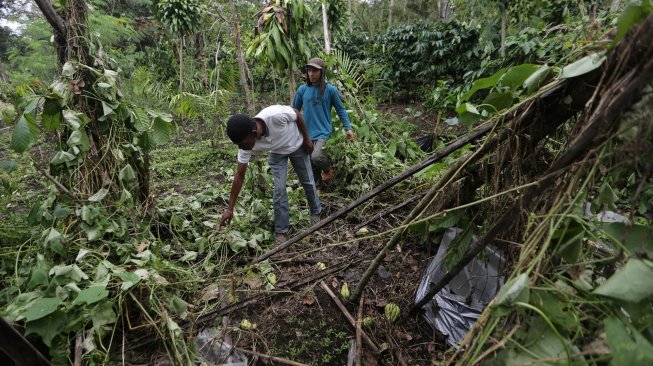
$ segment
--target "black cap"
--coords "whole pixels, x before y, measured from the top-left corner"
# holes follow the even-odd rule
[[[254,129],[256,125],[254,120],[250,116],[243,114],[235,114],[230,117],[227,122],[227,128],[226,132],[230,139],[235,143],[239,143],[245,139]]]

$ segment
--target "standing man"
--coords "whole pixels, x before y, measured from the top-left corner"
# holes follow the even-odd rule
[[[314,167],[321,172],[322,181],[327,181],[333,177],[334,171],[331,161],[324,151],[324,144],[330,137],[333,129],[331,119],[331,109],[334,107],[350,140],[355,138],[348,115],[340,98],[338,90],[332,85],[325,82],[325,62],[319,58],[313,58],[304,66],[307,75],[306,84],[301,85],[294,96],[293,107],[298,110],[304,109],[304,113],[310,139],[314,142],[314,150],[310,157]]]
[[[268,160],[272,171],[274,182],[273,204],[274,208],[274,226],[276,242],[279,244],[287,240],[287,234],[289,227],[289,218],[288,199],[286,190],[287,168],[288,160],[290,160],[304,189],[311,213],[311,222],[318,222],[321,209],[310,164],[310,155],[313,150],[314,145],[309,137],[302,115],[299,111],[287,106],[273,105],[262,110],[254,117],[242,114],[237,114],[230,117],[227,123],[227,135],[239,148],[237,159],[238,163],[229,198],[228,206],[217,226],[218,231],[225,224],[229,223],[233,217],[233,210],[244,181],[247,168],[252,152],[269,151]]]

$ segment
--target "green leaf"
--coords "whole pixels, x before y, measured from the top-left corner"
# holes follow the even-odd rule
[[[32,304],[28,310],[21,314],[19,318],[22,319],[24,318],[27,322],[42,318],[56,311],[61,303],[61,300],[58,298],[48,298],[42,297],[35,300]]]
[[[65,151],[58,151],[53,157],[50,162],[50,164],[54,165],[58,165],[64,163],[75,160],[75,155]]]
[[[528,282],[529,278],[527,274],[523,273],[513,278],[504,285],[496,296],[496,305],[505,305],[510,306],[517,302],[528,302],[529,296],[530,295]]]
[[[60,105],[58,101],[50,98],[46,98],[44,102],[43,109],[41,116],[43,124],[46,130],[50,131],[54,131],[61,125],[62,117],[62,110]]]
[[[64,110],[63,113],[63,117],[71,129],[76,130],[77,130],[81,127],[83,122],[81,116],[84,116],[83,115],[74,111],[70,110]]]
[[[12,172],[16,169],[17,165],[16,161],[14,160],[5,160],[0,163],[0,169],[4,170],[8,174]]]
[[[128,164],[124,167],[123,167],[119,173],[119,180],[124,183],[129,182],[135,181],[136,177],[133,169],[130,164]]]
[[[169,307],[172,312],[176,314],[180,314],[186,311],[189,304],[182,299],[175,295],[174,295],[170,301]]]
[[[604,320],[605,330],[607,343],[612,353],[612,360],[611,365],[617,366],[624,365],[649,365],[653,364],[653,345],[638,331],[631,327],[627,327],[623,322],[616,318],[611,316]]]
[[[149,128],[149,121],[148,114],[143,110],[139,108],[134,108],[132,111],[133,116],[134,120],[134,128],[138,131],[142,131],[140,132],[147,131]]]
[[[106,196],[109,192],[109,190],[105,188],[101,188],[100,190],[90,197],[89,196],[88,201],[93,202],[98,202],[105,198]]]
[[[158,145],[166,144],[169,140],[172,127],[171,123],[166,121],[159,117],[157,117],[154,121],[150,135],[151,141]]]
[[[110,302],[104,302],[99,304],[95,307],[91,313],[92,317],[93,327],[97,333],[102,326],[108,324],[112,324],[116,322],[117,316],[113,309],[113,304]]]
[[[121,285],[121,290],[124,291],[128,290],[130,288],[139,282],[140,282],[141,278],[141,277],[136,274],[132,272],[120,272],[114,274],[121,279],[123,281]]]
[[[29,289],[34,289],[41,285],[48,286],[49,282],[49,276],[48,274],[51,267],[51,264],[44,259],[43,255],[39,254],[37,257],[36,265],[32,268],[31,273],[30,279],[28,285],[27,285]]]
[[[489,108],[485,106],[479,106],[486,110],[491,114],[497,113],[497,112],[510,107],[513,103],[513,92],[502,92],[504,93],[496,92],[492,92],[484,99],[483,104],[492,106],[494,108]]]
[[[504,68],[496,72],[492,76],[485,78],[479,79],[473,83],[469,91],[462,95],[461,101],[467,101],[476,91],[487,88],[494,87],[502,76],[506,73],[506,69]]]
[[[621,14],[617,22],[617,33],[613,41],[614,46],[615,45],[625,38],[626,35],[631,28],[645,18],[650,11],[650,9],[647,10],[643,5],[636,2],[630,2],[626,7]]]
[[[23,114],[16,125],[12,134],[12,139],[11,141],[12,147],[16,152],[21,153],[27,150],[31,142],[31,131],[27,120]]]
[[[653,299],[653,281],[649,280],[653,278],[653,264],[649,261],[633,258],[631,258],[622,269],[614,274],[603,284],[593,291],[593,293],[623,301],[636,303],[647,300]]]
[[[571,332],[579,326],[579,320],[578,316],[575,316],[575,309],[571,303],[557,298],[552,292],[544,290],[534,290],[531,295],[530,303],[540,309],[541,309],[554,324]]]
[[[523,86],[529,94],[533,92],[539,88],[543,82],[547,79],[551,72],[551,68],[545,65],[539,68],[538,70],[533,73],[524,81]]]
[[[594,53],[566,66],[562,69],[560,79],[564,79],[571,78],[585,74],[590,72],[600,67],[602,63],[606,60],[606,56],[604,54]]]
[[[628,250],[633,255],[638,255],[642,253],[646,254],[649,258],[653,258],[653,227],[638,224],[626,225],[625,223],[615,222],[606,225],[604,231],[613,238],[620,241]]]
[[[104,299],[108,297],[109,293],[103,286],[94,286],[88,288],[81,291],[75,299],[72,304],[75,305],[85,303],[89,305]]]
[[[26,323],[26,328],[25,335],[36,334],[40,336],[45,344],[50,347],[54,337],[62,332],[67,322],[67,316],[63,311],[59,310],[45,317]]]
[[[62,74],[63,76],[68,78],[72,78],[74,74],[77,70],[77,66],[70,62],[66,62],[63,67],[62,70]]]
[[[53,212],[53,216],[58,219],[63,219],[67,217],[70,213],[72,211],[68,207],[61,204],[57,204],[57,205]]]
[[[504,75],[499,79],[498,84],[508,87],[513,90],[515,90],[523,84],[531,75],[537,71],[540,67],[539,65],[529,64],[522,64],[510,68],[506,71]]]
[[[57,278],[62,278],[69,279],[77,283],[81,282],[83,280],[87,280],[89,277],[75,264],[71,265],[61,266],[54,266],[50,271],[49,274]]]

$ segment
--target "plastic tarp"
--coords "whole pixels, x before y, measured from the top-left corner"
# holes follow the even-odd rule
[[[484,253],[479,255],[472,261],[423,307],[425,320],[434,328],[448,336],[447,341],[451,346],[457,346],[458,342],[465,336],[479,317],[482,311],[495,296],[497,292],[503,285],[505,280],[498,275],[504,259],[496,247],[490,245],[485,248]],[[447,270],[444,265],[447,249],[458,233],[463,231],[458,228],[449,228],[445,232],[435,257],[430,261],[416,293],[416,302],[420,301],[430,289],[432,285],[436,283],[446,274]]]

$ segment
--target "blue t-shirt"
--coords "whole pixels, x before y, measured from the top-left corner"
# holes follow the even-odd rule
[[[325,140],[329,138],[332,131],[331,112],[331,108],[335,107],[338,116],[342,123],[345,130],[351,130],[351,124],[347,113],[341,100],[337,89],[332,85],[327,82],[322,98],[320,98],[320,93],[319,86],[303,84],[298,89],[294,97],[293,108],[299,110],[303,110],[304,119],[309,135],[312,140],[324,139]]]

